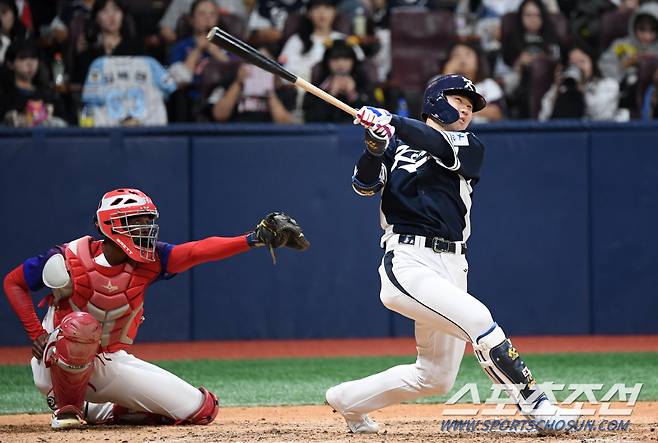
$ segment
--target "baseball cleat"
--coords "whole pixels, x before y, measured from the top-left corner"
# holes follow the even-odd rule
[[[74,406],[68,405],[70,406],[64,406],[53,413],[51,421],[51,428],[55,430],[78,429],[83,427],[86,423],[82,417],[82,412]]]
[[[570,423],[578,420],[581,415],[577,412],[572,410],[560,408],[554,405],[547,399],[542,401],[532,413],[528,414],[528,418],[534,422],[541,434],[561,434],[568,433],[571,427]]]
[[[325,396],[325,403],[333,409],[333,411],[341,414],[345,420],[350,432],[355,433],[378,433],[380,429],[379,425],[366,414],[362,414],[345,411],[338,407],[337,395],[335,391],[335,387],[328,389]]]

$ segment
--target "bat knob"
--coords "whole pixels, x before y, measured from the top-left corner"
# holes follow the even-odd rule
[[[217,30],[219,30],[220,29],[216,26],[209,31],[206,38],[209,40],[214,36]]]

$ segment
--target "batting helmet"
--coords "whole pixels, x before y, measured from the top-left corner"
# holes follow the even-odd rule
[[[477,91],[472,81],[461,75],[454,74],[439,76],[431,80],[424,93],[422,108],[422,117],[424,121],[428,116],[445,124],[451,124],[459,119],[459,113],[454,107],[450,105],[446,98],[447,95],[456,94],[463,95],[467,97],[471,100],[473,108],[473,112],[477,112],[483,109],[486,105],[486,100]]]
[[[155,250],[159,227],[156,223],[158,216],[158,211],[151,198],[141,191],[136,189],[123,188],[111,191],[103,195],[96,213],[95,221],[100,232],[106,237],[115,243],[127,254],[130,259],[140,262],[155,262]],[[148,216],[150,222],[144,223],[134,218],[140,216]]]

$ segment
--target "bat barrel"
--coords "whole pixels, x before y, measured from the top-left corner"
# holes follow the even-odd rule
[[[281,65],[277,62],[266,57],[256,49],[218,27],[214,27],[207,35],[207,39],[213,43],[238,56],[244,60],[257,66],[294,84],[298,77],[289,72]]]
[[[355,116],[356,110],[340,100],[303,79],[298,77],[290,72],[277,62],[266,57],[256,49],[218,27],[215,27],[208,33],[207,38],[211,43],[215,44],[236,55],[244,60],[286,80],[329,103],[337,107],[350,115]]]

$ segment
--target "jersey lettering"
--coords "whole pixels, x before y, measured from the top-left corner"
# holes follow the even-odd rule
[[[454,146],[469,146],[469,142],[467,133],[461,132],[446,131],[445,133],[448,135],[451,141]]]
[[[414,173],[420,167],[428,161],[429,155],[425,151],[413,149],[406,145],[400,145],[397,149],[394,159],[394,163],[391,169],[393,170],[398,169],[402,169],[410,173]]]

